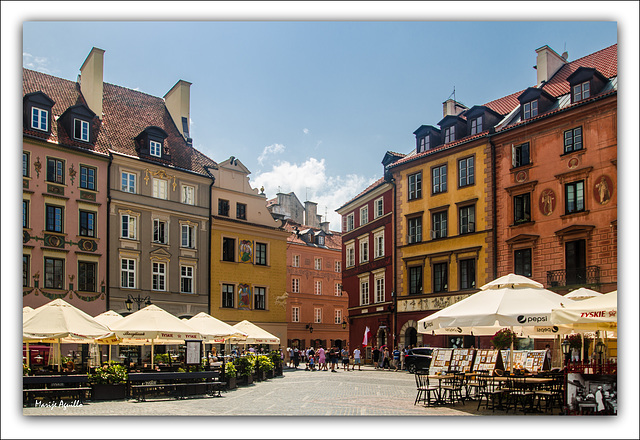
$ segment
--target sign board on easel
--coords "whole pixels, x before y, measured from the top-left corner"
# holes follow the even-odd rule
[[[437,374],[441,372],[447,372],[449,371],[453,350],[452,348],[438,348],[433,350],[432,357],[429,369],[429,374]]]
[[[476,350],[469,348],[464,349],[454,349],[452,355],[450,365],[450,370],[454,371],[463,372],[470,372],[472,368],[473,364],[474,357]]]
[[[476,351],[475,358],[472,371],[476,372],[479,371],[487,371],[492,376],[495,369],[499,369],[504,370],[504,367],[501,356],[499,356],[499,350],[493,349],[480,349]]]
[[[185,356],[185,365],[201,365],[201,360],[202,354],[201,356],[202,341],[196,340],[185,340],[186,347]]]

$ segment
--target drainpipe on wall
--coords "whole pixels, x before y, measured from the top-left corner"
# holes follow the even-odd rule
[[[210,172],[208,166],[205,166],[205,170],[209,175],[211,177],[212,181],[209,187],[209,208],[208,221],[209,225],[208,230],[208,259],[207,263],[208,267],[207,295],[207,305],[208,303],[207,312],[209,314],[211,314],[211,259],[212,261],[211,252],[211,243],[212,235],[211,231],[212,207],[212,189],[215,182],[215,178]]]
[[[396,269],[395,271],[397,254],[396,233],[397,222],[396,207],[396,182],[394,178],[390,177],[389,181],[393,187],[393,210],[392,214],[393,218],[393,230],[392,239],[394,244],[393,249],[392,271],[393,287],[392,293],[393,299],[393,345],[394,349],[398,345],[397,312],[397,286]]]
[[[106,311],[110,310],[110,262],[111,258],[110,253],[110,241],[108,238],[110,235],[110,222],[111,188],[110,184],[111,178],[112,155],[113,154],[109,153],[109,159],[107,177],[107,210],[106,223],[107,231],[106,252],[107,256],[106,265],[106,284],[105,288],[106,302]]]
[[[491,159],[492,181],[491,183],[492,187],[492,197],[493,201],[492,206],[492,235],[493,257],[493,275],[492,279],[497,279],[497,266],[498,262],[497,251],[497,199],[496,201],[497,193],[496,161],[496,156],[495,145],[492,141],[492,135],[489,133],[488,139],[491,150]]]

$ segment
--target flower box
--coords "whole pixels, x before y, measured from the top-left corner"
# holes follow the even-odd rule
[[[122,384],[91,384],[91,396],[92,400],[121,400],[126,398],[126,384],[120,383]]]

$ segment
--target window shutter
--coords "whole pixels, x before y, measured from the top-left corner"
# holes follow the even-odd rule
[[[515,168],[516,166],[516,150],[514,145],[512,144],[511,148],[512,152],[512,167]]]

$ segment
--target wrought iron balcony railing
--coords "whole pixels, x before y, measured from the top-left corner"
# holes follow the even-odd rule
[[[600,266],[589,266],[584,268],[555,270],[551,271],[547,271],[547,285],[551,287],[559,287],[575,285],[581,285],[600,284]]]

